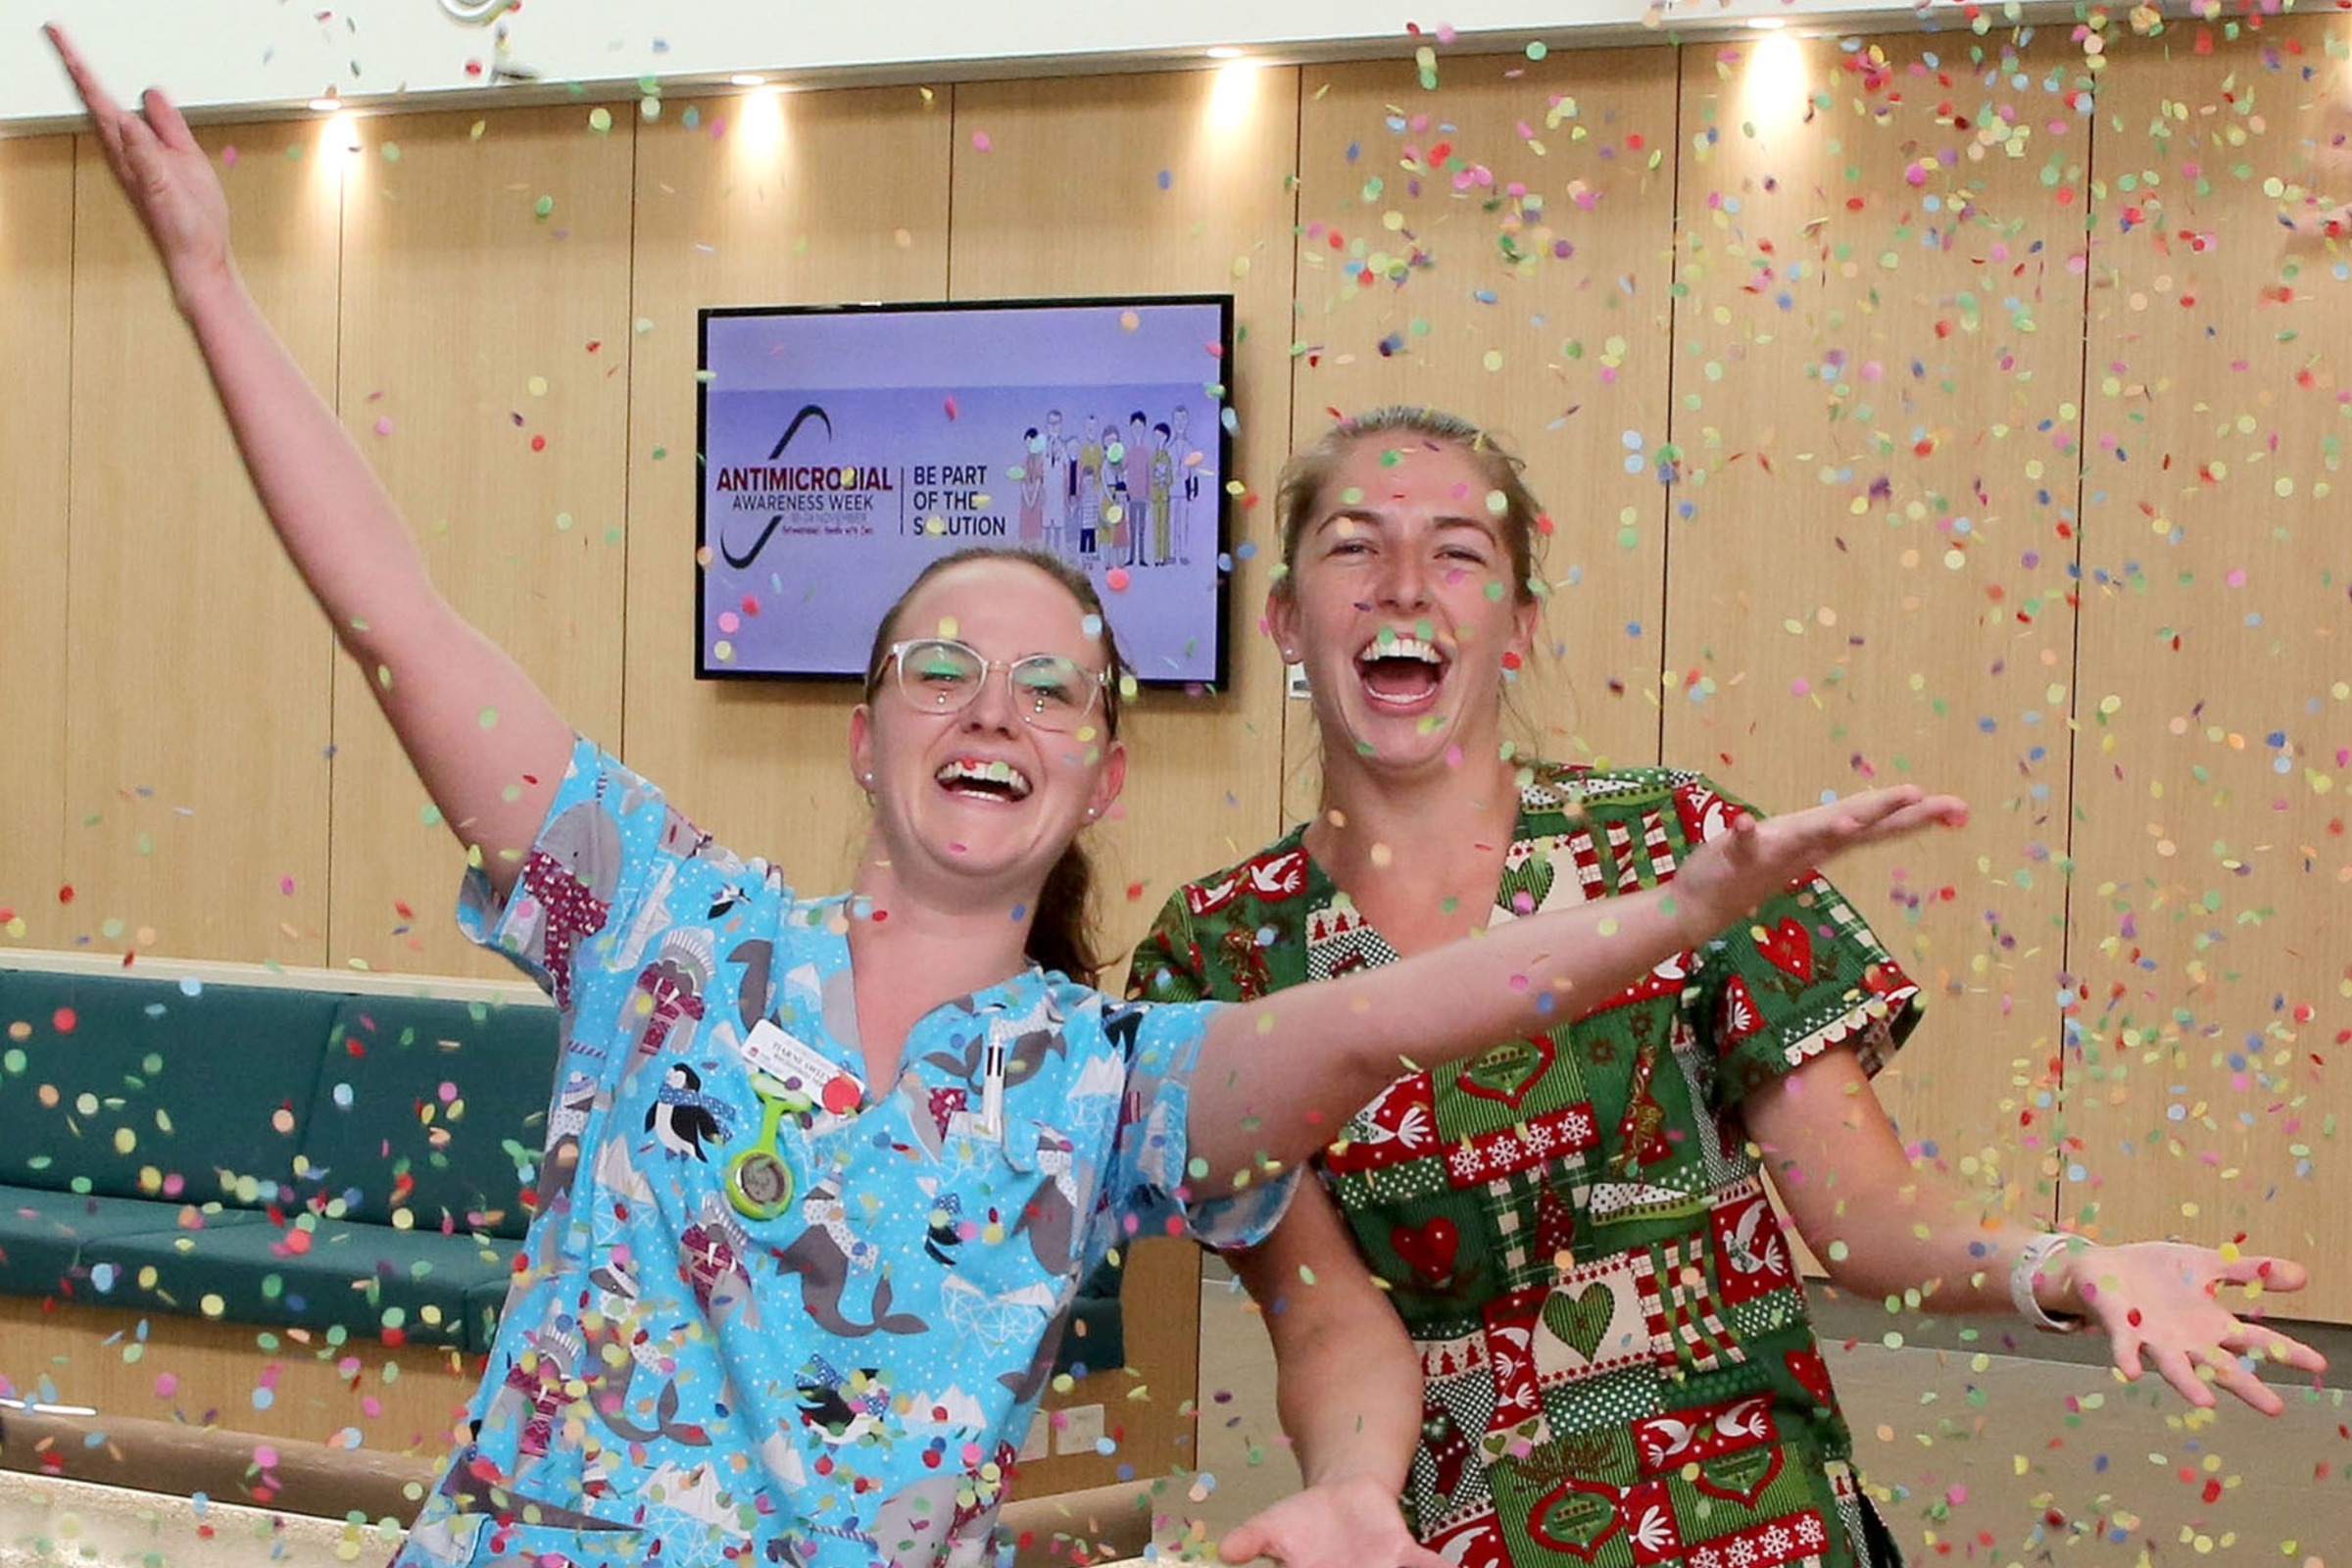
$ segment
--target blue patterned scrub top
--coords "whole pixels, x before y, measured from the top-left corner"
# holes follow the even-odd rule
[[[540,1203],[462,1446],[395,1559],[397,1567],[986,1562],[1009,1467],[1045,1381],[1076,1283],[1138,1230],[1184,1232],[1220,1248],[1262,1239],[1290,1192],[1285,1180],[1213,1202],[1184,1201],[1188,1091],[1209,1006],[1128,1004],[1036,968],[931,1011],[908,1034],[900,1080],[823,1102],[778,1094],[776,1038],[860,1078],[845,899],[798,900],[776,868],[720,850],[617,760],[582,740],[505,906],[476,873],[459,914],[469,937],[509,956],[550,991],[560,1008],[563,1048],[538,1181]]]

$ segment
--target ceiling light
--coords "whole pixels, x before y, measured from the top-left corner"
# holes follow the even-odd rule
[[[1209,47],[1205,51],[1206,57],[1212,60],[1227,61],[1241,58],[1244,52],[1239,46],[1222,45]]]
[[[736,73],[728,78],[731,85],[738,87],[751,88],[766,85],[766,78],[758,73]]]

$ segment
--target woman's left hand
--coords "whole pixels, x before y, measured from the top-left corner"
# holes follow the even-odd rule
[[[1359,1477],[1305,1488],[1259,1513],[1228,1534],[1220,1544],[1219,1556],[1227,1564],[1268,1559],[1292,1568],[1452,1568],[1446,1559],[1422,1546],[1410,1536],[1396,1495],[1367,1478]]]
[[[2263,1293],[2300,1290],[2308,1280],[2305,1268],[2290,1259],[2251,1254],[2229,1256],[2207,1248],[2165,1241],[2082,1249],[2051,1263],[2112,1343],[2113,1363],[2129,1379],[2137,1380],[2150,1364],[2189,1404],[2206,1409],[2217,1403],[2216,1386],[2266,1415],[2280,1414],[2285,1401],[2239,1357],[2268,1359],[2315,1374],[2326,1370],[2326,1358],[2315,1348],[2263,1324],[2237,1315],[2216,1298],[2221,1285],[2251,1287]]]

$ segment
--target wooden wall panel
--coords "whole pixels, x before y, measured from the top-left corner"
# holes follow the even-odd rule
[[[1240,67],[1212,71],[956,87],[952,298],[1232,291],[1236,296],[1237,359],[1229,385],[1238,421],[1234,472],[1252,494],[1269,492],[1291,429],[1289,333],[1298,77],[1296,71]],[[1103,925],[1115,950],[1132,945],[1172,887],[1271,838],[1279,817],[1280,663],[1269,641],[1253,632],[1269,556],[1270,508],[1237,509],[1234,544],[1254,540],[1258,554],[1234,562],[1229,691],[1192,696],[1154,689],[1127,711],[1131,767],[1121,804],[1092,836]],[[1157,1373],[1153,1400],[1128,1404],[1126,1437],[1113,1458],[1059,1460],[1038,1485],[1080,1486],[1198,1464],[1181,1402],[1198,1395],[1198,1253],[1148,1279],[1139,1270],[1127,1281],[1140,1344],[1174,1351]]]
[[[2312,189],[2324,204],[2352,200],[2352,163],[2312,164],[2352,125],[2345,23],[2313,21],[2267,26],[2258,39],[2122,53],[2102,85],[2097,243],[2093,252],[2082,658],[2073,1008],[2082,1047],[2066,1101],[2078,1149],[2065,1209],[2110,1236],[2184,1234],[2313,1259],[2315,1286],[2279,1308],[2342,1321],[2352,1314],[2352,1279],[2325,1264],[2352,1253],[2352,1218],[2328,1126],[2352,1110],[2352,1094],[2324,1068],[2348,1028],[2343,941],[2352,868],[2342,836],[2352,693],[2346,684],[2352,559],[2344,547],[2343,432],[2351,376],[2340,323],[2352,303],[2344,243],[2280,226],[2305,208],[2265,181]]]
[[[1898,38],[1853,53],[1827,39],[1694,45],[1684,50],[1680,247],[1667,609],[1666,760],[1706,770],[1767,809],[1809,804],[1827,792],[1907,781],[1964,794],[1975,808],[1968,830],[1844,861],[1836,878],[1927,994],[1931,1018],[1879,1089],[1908,1139],[1980,1190],[2047,1222],[2053,1208],[2046,1111],[2018,1133],[2034,1098],[2052,1091],[2058,1021],[2049,989],[2062,957],[2073,614],[2070,602],[2087,125],[2037,84],[2080,64],[2080,50],[2048,31],[2026,55],[1990,39],[1979,64],[1941,39]],[[2023,104],[2008,83],[2020,72],[2038,85]]]
[[[1389,403],[1435,404],[1504,435],[1528,462],[1528,480],[1557,524],[1542,563],[1553,592],[1545,613],[1552,658],[1535,661],[1516,697],[1543,753],[1574,760],[1656,761],[1665,510],[1648,462],[1627,463],[1626,431],[1642,432],[1653,446],[1667,427],[1677,69],[1674,51],[1639,49],[1446,59],[1439,90],[1424,90],[1409,60],[1306,69],[1302,112],[1295,449],[1322,436],[1334,417]],[[1294,816],[1312,808],[1312,770],[1302,769],[1289,806]],[[1314,730],[1302,707],[1291,730],[1310,755]]]
[[[1290,343],[1298,73],[1239,64],[1219,70],[1038,81],[958,84],[956,88],[951,296],[959,300],[1010,297],[1232,291],[1237,297],[1235,472],[1253,497],[1269,497],[1292,429]],[[1281,686],[1278,656],[1256,628],[1272,556],[1271,504],[1236,506],[1235,545],[1255,547],[1232,571],[1230,689],[1210,695],[1151,690],[1129,711],[1130,771],[1122,802],[1092,838],[1102,875],[1103,927],[1115,952],[1131,946],[1175,885],[1251,851],[1279,831]]]
[[[416,530],[441,592],[523,665],[578,729],[609,741],[619,732],[622,665],[633,112],[615,115],[610,131],[593,130],[588,107],[365,120],[348,162],[339,408]],[[512,974],[511,966],[471,949],[448,915],[463,861],[365,688],[370,673],[338,657],[335,687],[334,960],[425,973]]]
[[[705,682],[694,678],[698,310],[706,306],[943,299],[947,284],[950,105],[909,87],[668,102],[662,120],[639,129],[634,316],[644,324],[631,348],[630,529],[625,732],[611,739],[705,829],[744,855],[766,855],[810,892],[846,889],[861,843],[866,813],[848,770],[847,718],[858,698],[856,683]],[[848,177],[847,171],[885,169],[890,178]]]
[[[2303,197],[2352,198],[2352,169],[2308,161],[2347,127],[2342,37],[2295,21],[2242,43],[2193,25],[2116,45],[2088,118],[2081,42],[2046,30],[2024,56],[1998,36],[1789,45],[1811,76],[1786,125],[1750,93],[1760,43],[1444,63],[1435,92],[1390,65],[1014,82],[786,97],[764,148],[734,99],[592,130],[587,109],[367,122],[359,155],[319,158],[316,122],[219,130],[248,280],[404,502],[446,592],[527,663],[580,725],[618,745],[722,837],[836,886],[856,854],[857,799],[840,775],[847,690],[691,681],[693,312],[700,303],[1228,289],[1241,295],[1240,477],[1266,498],[1286,448],[1339,408],[1394,396],[1450,401],[1519,436],[1563,526],[1549,556],[1567,681],[1530,685],[1554,748],[1644,757],[1642,733],[1768,806],[1891,777],[1964,789],[1979,807],[1969,833],[1848,868],[1840,878],[1939,1004],[1889,1091],[1907,1132],[1976,1183],[2109,1233],[2232,1234],[2324,1258],[2346,1240],[2315,1198],[2336,1105],[2319,1066],[2351,1023],[2335,947],[2347,873],[2338,796],[2352,744],[2340,657],[2347,568],[2333,543],[2344,390],[2330,331],[2351,268],[2339,240],[2282,230]],[[0,147],[0,346],[72,393],[0,421],[0,627],[61,678],[4,683],[14,761],[0,885],[34,945],[507,975],[460,948],[446,915],[458,858],[268,533],[151,259],[85,142]],[[1145,699],[1125,817],[1102,832],[1109,935],[1131,940],[1173,881],[1258,845],[1283,825],[1282,705],[1272,650],[1254,633],[1272,544],[1270,501],[1243,511],[1231,693]],[[1342,286],[1362,252],[1419,253],[1402,285]],[[2352,1289],[2324,1284],[2296,1311],[2352,1316]],[[2063,989],[2083,1048],[2057,1081]],[[1402,159],[1450,146],[1416,193]],[[2064,1200],[2034,1186],[2056,1148]],[[1664,691],[1639,683],[1662,646]]]
[[[68,594],[67,559],[74,146],[71,137],[0,140],[0,352],[22,388],[0,428],[0,732],[9,738],[5,775],[9,806],[0,822],[0,945],[65,946],[80,912],[57,901],[64,874],[66,687],[54,669],[66,637]]]
[[[175,956],[321,963],[326,951],[330,633],[269,531],[149,244],[87,136],[76,154],[68,631],[66,637],[67,746],[66,875],[76,887],[73,931]],[[339,167],[318,154],[318,124],[290,123],[208,130],[199,139],[220,156],[244,279],[305,371],[333,386]]]

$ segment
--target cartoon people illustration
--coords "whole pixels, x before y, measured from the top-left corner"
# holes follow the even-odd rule
[[[1124,558],[1129,565],[1144,564],[1149,495],[1151,446],[1145,414],[1139,410],[1131,414],[1120,454],[1120,479],[1122,502],[1126,514]]]
[[[1070,546],[1068,530],[1073,506],[1075,482],[1072,440],[1064,431],[1062,411],[1054,408],[1047,413],[1043,441],[1043,475],[1045,483],[1047,549],[1054,555],[1067,556]]]
[[[1102,476],[1101,516],[1100,531],[1102,554],[1116,564],[1126,564],[1129,532],[1127,525],[1131,512],[1126,481],[1125,446],[1115,419],[1105,425]]]
[[[1191,564],[1193,543],[1190,535],[1198,516],[1201,480],[1200,464],[1189,441],[1189,405],[1178,404],[1171,416],[1170,452],[1180,478],[1170,498],[1174,513],[1171,532],[1179,562],[1186,564]]]
[[[1073,500],[1078,535],[1077,548],[1081,564],[1092,566],[1097,559],[1103,491],[1104,444],[1098,416],[1090,414],[1084,418],[1084,428],[1078,444]]]
[[[1045,416],[1045,547],[1056,556],[1070,554],[1070,512],[1077,496],[1077,468],[1075,465],[1075,441],[1060,426],[1060,409],[1047,409]]]
[[[1152,426],[1153,443],[1150,456],[1149,506],[1152,531],[1151,564],[1161,565],[1171,564],[1173,548],[1171,507],[1175,478],[1175,459],[1170,449],[1171,427],[1165,421]]]
[[[1018,538],[1025,547],[1038,547],[1044,544],[1046,506],[1045,440],[1036,426],[1025,430],[1022,457],[1018,468]]]

